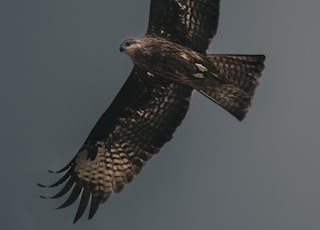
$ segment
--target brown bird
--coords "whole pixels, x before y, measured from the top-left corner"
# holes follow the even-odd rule
[[[117,193],[139,173],[146,162],[167,142],[171,139],[174,132],[180,124],[188,109],[192,91],[197,90],[229,112],[239,120],[243,119],[248,110],[264,66],[265,55],[239,55],[207,54],[208,45],[216,33],[218,24],[220,0],[151,0],[149,23],[145,36],[135,39],[129,39],[120,44],[120,50],[130,56],[134,64],[132,72],[120,91],[109,107],[102,115],[92,130],[81,148],[71,162],[56,173],[67,172],[60,180],[47,187],[54,187],[66,182],[61,191],[51,198],[59,198],[73,188],[70,196],[60,208],[66,207],[73,203],[82,193],[80,203],[74,221],[75,223],[82,215],[90,201],[89,220],[94,215],[100,204],[105,202],[113,192]]]

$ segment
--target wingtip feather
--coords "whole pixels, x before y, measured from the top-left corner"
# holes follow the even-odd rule
[[[79,206],[75,217],[73,223],[75,223],[80,219],[84,212],[88,204],[90,196],[91,193],[89,189],[85,188],[84,187],[82,194]]]
[[[80,193],[81,193],[82,187],[81,185],[77,184],[73,187],[73,189],[68,198],[63,204],[58,207],[57,208],[57,209],[61,209],[69,206],[73,203],[74,203],[77,198],[78,198]]]

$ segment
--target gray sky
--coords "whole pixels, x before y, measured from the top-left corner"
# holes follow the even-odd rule
[[[127,56],[119,52],[119,45],[123,39],[143,35],[147,25],[149,0],[132,1],[36,0],[23,1],[3,0],[0,4],[1,45],[0,49],[1,103],[1,142],[2,146],[1,173],[1,229],[55,229],[151,229],[156,229],[283,230],[320,229],[320,144],[319,131],[320,125],[319,78],[320,2],[316,0],[271,0],[267,1],[247,0],[221,0],[221,15],[218,33],[210,48],[210,52],[220,53],[263,54],[267,56],[266,67],[249,114],[243,122],[239,122],[218,106],[199,94],[195,92],[189,113],[172,140],[146,166],[140,175],[118,195],[113,195],[107,203],[101,206],[92,221],[86,221],[87,213],[76,225],[71,224],[78,204],[63,210],[55,210],[66,198],[55,200],[42,200],[38,196],[54,194],[57,190],[41,189],[36,186],[37,182],[48,184],[58,179],[61,175],[51,175],[46,171],[59,169],[72,159],[99,117],[110,103],[131,71],[132,63]]]

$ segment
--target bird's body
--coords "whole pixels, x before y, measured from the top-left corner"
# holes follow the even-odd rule
[[[198,52],[190,48],[181,45],[164,38],[158,37],[151,35],[147,35],[140,38],[126,40],[120,46],[120,50],[130,56],[135,66],[146,73],[148,77],[164,78],[170,81],[189,86],[193,89],[197,90],[201,93],[227,110],[240,120],[244,118],[251,101],[255,89],[258,83],[258,77],[264,67],[263,63],[264,55],[252,55],[248,56],[242,55],[216,55]],[[236,75],[221,74],[221,70],[224,72],[228,70],[234,71]],[[244,71],[245,75],[240,73]],[[222,100],[222,97],[227,100]]]
[[[180,125],[188,110],[193,89],[198,91],[228,111],[239,120],[243,119],[249,107],[263,69],[264,55],[241,55],[207,54],[209,43],[217,31],[220,1],[216,0],[151,0],[149,23],[147,33],[142,37],[135,39],[128,39],[121,44],[120,49],[132,58],[134,67],[129,77],[109,107],[102,115],[72,161],[58,173],[66,171],[65,175],[58,181],[48,187],[54,187],[66,182],[61,191],[51,198],[57,198],[62,196],[72,189],[69,197],[60,208],[68,206],[81,196],[79,207],[74,222],[79,219],[90,202],[89,219],[93,216],[101,203],[105,202],[113,192],[118,192],[140,172],[144,164],[167,142],[171,139],[176,128]]]
[[[149,74],[150,76],[155,75],[160,76],[179,83],[188,85],[192,83],[195,78],[217,78],[217,71],[215,67],[205,55],[183,46],[163,38],[150,35],[145,36],[137,39],[131,39],[123,42],[121,46],[123,51],[129,55],[136,66],[144,70],[150,70]],[[126,43],[132,43],[130,46],[126,47]]]

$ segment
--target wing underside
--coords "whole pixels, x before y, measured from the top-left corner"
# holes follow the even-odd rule
[[[72,189],[70,196],[60,208],[66,207],[73,203],[81,195],[79,207],[76,215],[74,221],[76,221],[81,217],[90,201],[89,219],[93,216],[100,204],[106,201],[112,192],[120,192],[125,184],[131,181],[134,175],[138,174],[145,163],[149,159],[168,141],[172,138],[172,134],[180,124],[188,109],[191,95],[192,89],[187,86],[177,84],[155,76],[151,78],[141,70],[135,68],[111,105],[101,117],[91,132],[85,143],[71,162],[63,169],[58,172],[66,171],[65,175],[57,182],[49,187],[57,186],[65,182],[64,186],[60,192],[51,198],[57,198],[62,196]]]
[[[199,52],[204,53],[208,48],[211,39],[215,36],[218,26],[219,16],[220,0],[165,0],[161,1],[157,0],[151,0],[149,21],[147,34],[155,34],[166,38],[172,41],[195,50]]]

